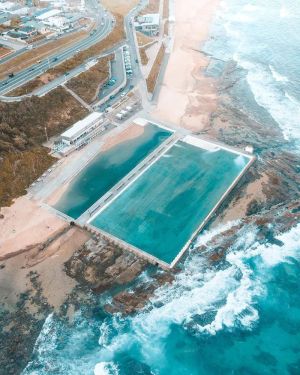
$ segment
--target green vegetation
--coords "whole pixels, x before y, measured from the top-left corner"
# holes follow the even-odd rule
[[[49,137],[56,135],[69,126],[83,117],[87,112],[86,108],[81,107],[75,99],[62,88],[59,88],[41,98],[33,97],[20,102],[6,103],[0,102],[0,207],[10,205],[13,199],[23,194],[28,186],[53,163],[55,159],[48,154],[48,149],[41,146],[46,140],[46,130]]]

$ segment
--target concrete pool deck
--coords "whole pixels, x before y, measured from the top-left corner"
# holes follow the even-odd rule
[[[110,233],[106,230],[92,223],[96,218],[101,216],[101,213],[111,206],[116,199],[124,194],[125,191],[143,176],[146,171],[147,171],[161,159],[170,148],[169,146],[164,152],[159,153],[157,158],[143,168],[142,169],[137,166],[137,170],[141,169],[141,172],[125,185],[115,191],[108,201],[101,205],[93,211],[92,216],[84,223],[85,219],[79,223],[86,226],[86,228],[110,240],[114,243],[124,248],[137,254],[146,259],[151,263],[158,264],[165,269],[169,269],[174,267],[185,253],[199,232],[203,229],[229,193],[231,191],[254,161],[255,157],[245,152],[239,151],[234,148],[200,138],[200,137],[188,135],[181,141],[209,152],[214,152],[224,150],[233,154],[246,158],[248,161],[238,174],[233,180],[213,207],[189,237],[184,245],[171,262],[167,262],[150,253],[141,247],[135,245],[126,240],[119,238],[115,233]],[[178,135],[178,139],[182,138]],[[173,146],[177,141],[174,144],[172,141]]]

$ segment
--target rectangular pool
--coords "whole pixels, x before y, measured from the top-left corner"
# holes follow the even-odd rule
[[[179,141],[122,193],[91,220],[90,224],[144,251],[166,263],[171,264],[220,200],[224,194],[252,159],[246,155],[233,152],[222,148],[204,149],[190,143]]]
[[[102,152],[96,157],[72,180],[67,189],[59,200],[54,206],[58,210],[71,217],[76,219],[82,214],[124,177],[148,155],[170,136],[172,132],[152,124],[145,125],[142,134],[134,138],[118,144],[110,148],[106,151]]]

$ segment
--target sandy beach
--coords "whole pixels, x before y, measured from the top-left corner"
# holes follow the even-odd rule
[[[50,213],[47,209],[42,207],[37,203],[30,200],[25,196],[17,199],[11,207],[7,208],[2,208],[1,212],[4,216],[0,223],[0,259],[3,259],[13,254],[15,254],[29,247],[44,241],[57,231],[63,229],[68,224],[54,214]]]
[[[136,124],[132,124],[121,132],[108,138],[101,149],[102,152],[106,151],[115,146],[121,143],[135,138],[141,136],[144,132],[144,127],[140,126]]]
[[[204,76],[204,71],[208,64],[208,59],[200,52],[201,46],[208,38],[210,28],[219,0],[190,0],[188,4],[183,0],[175,0],[175,26],[174,31],[175,35],[174,47],[169,59],[159,96],[157,106],[153,113],[154,116],[166,122],[171,122],[196,132],[205,129],[209,123],[211,113],[215,110],[217,102],[217,95],[213,80]]]
[[[121,131],[114,132],[106,136],[103,143],[99,148],[99,152],[104,152],[121,143],[138,137],[143,134],[145,128],[136,124],[128,124],[130,125]],[[59,200],[68,188],[71,182],[72,181],[68,181],[61,186],[52,193],[46,200],[47,204],[51,206],[55,205]]]

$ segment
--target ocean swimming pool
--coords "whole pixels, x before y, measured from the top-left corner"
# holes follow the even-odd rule
[[[170,136],[172,132],[150,123],[144,127],[144,133],[135,138],[123,142],[111,148],[104,152],[102,152],[95,158],[71,181],[67,189],[59,200],[54,206],[58,210],[71,217],[76,219],[82,214],[107,192],[137,165],[148,155]]]
[[[252,157],[221,148],[203,149],[189,143],[179,141],[173,146],[122,193],[90,221],[91,225],[147,253],[165,263],[171,264],[176,258],[228,189],[250,162]]]

